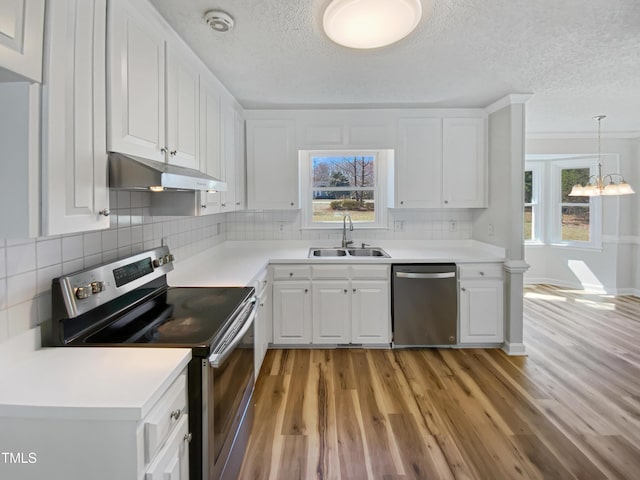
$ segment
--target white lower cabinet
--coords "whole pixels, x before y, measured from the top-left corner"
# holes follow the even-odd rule
[[[350,343],[351,337],[351,298],[349,280],[318,280],[313,282],[312,289],[312,306],[313,316],[312,327],[314,344],[323,344]]]
[[[273,329],[272,322],[271,291],[269,277],[269,271],[267,267],[259,274],[257,279],[253,282],[257,297],[256,314],[254,325],[255,353],[254,359],[255,367],[255,378],[257,379],[269,344],[272,339],[272,333]]]
[[[180,420],[164,446],[148,469],[144,476],[145,480],[189,480],[189,468],[188,441],[189,437],[188,424],[188,416],[184,415]]]
[[[389,289],[389,265],[338,265],[324,264],[311,266],[295,265],[274,267],[273,310],[274,344],[301,344],[310,343],[315,345],[356,344],[388,344],[391,339]],[[306,280],[296,280],[303,276]]]
[[[304,344],[311,343],[312,337],[311,332],[312,327],[311,322],[312,318],[311,305],[311,281],[274,281],[273,288],[273,344]]]
[[[459,343],[464,344],[471,344],[504,343],[503,286],[501,264],[474,264],[470,266],[459,266],[459,320],[460,324],[459,333]]]
[[[389,343],[391,336],[389,290],[389,282],[385,280],[353,280],[351,284],[352,305],[351,310],[351,343],[374,344],[380,344]]]

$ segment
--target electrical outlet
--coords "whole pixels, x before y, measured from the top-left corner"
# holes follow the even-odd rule
[[[397,232],[403,232],[404,230],[404,221],[395,221],[394,224],[394,230]]]
[[[455,220],[450,220],[449,223],[449,231],[452,232],[456,232],[457,230],[457,221]]]
[[[279,224],[279,230],[280,232],[284,232],[284,224],[280,223],[282,224]]]
[[[488,224],[488,236],[493,236],[494,234],[494,228],[493,224]]]
[[[220,235],[221,233],[221,224],[222,223],[218,222],[216,224],[216,235]]]

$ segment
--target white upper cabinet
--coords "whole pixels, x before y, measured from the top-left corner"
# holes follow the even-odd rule
[[[164,31],[153,18],[140,12],[132,3],[124,0],[112,0],[109,5],[108,33],[109,43],[109,116],[107,141],[109,150],[132,154],[159,161],[164,161],[166,149],[165,130],[165,42]]]
[[[441,118],[412,118],[399,120],[396,159],[396,200],[395,207],[400,208],[440,208],[442,204],[442,123]]]
[[[398,120],[397,153],[395,160],[396,170],[395,208],[478,208],[487,206],[486,177],[487,162],[485,151],[485,118],[403,118]]]
[[[108,228],[109,195],[107,174],[105,86],[106,24],[107,0],[56,0],[47,7],[47,41],[42,100],[42,235],[49,235]]]
[[[199,77],[197,69],[189,63],[190,54],[168,44],[166,57],[167,77],[167,121],[166,125],[167,131],[167,147],[169,155],[168,163],[195,169],[199,169]]]
[[[481,118],[444,118],[443,123],[443,196],[445,206],[449,208],[471,208],[487,206],[487,164],[485,150],[485,121]]]
[[[223,179],[221,160],[220,131],[220,96],[219,92],[207,76],[201,75],[200,80],[200,171],[219,179]],[[202,195],[201,214],[207,214],[220,213],[222,192],[204,192]]]
[[[298,190],[298,160],[295,145],[295,124],[294,120],[248,119],[246,123],[247,165],[247,195],[248,209],[299,209]]]
[[[0,81],[12,81],[31,80],[37,82],[42,82],[42,68],[45,4],[45,0],[1,0],[0,5]]]
[[[246,207],[246,164],[245,131],[244,119],[240,113],[236,112],[235,115],[235,135],[236,145],[235,152],[236,156],[235,163],[235,206],[236,210],[244,210]]]
[[[236,165],[236,138],[235,129],[236,125],[235,118],[235,111],[231,103],[223,98],[221,101],[221,128],[220,132],[221,144],[221,155],[224,172],[223,179],[227,184],[227,190],[222,193],[222,212],[230,212],[236,210],[236,175],[235,171]]]

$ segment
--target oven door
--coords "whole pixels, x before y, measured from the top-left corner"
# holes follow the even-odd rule
[[[228,478],[236,479],[241,465],[253,419],[253,406],[251,401],[254,387],[254,321],[256,313],[254,298],[238,317],[238,323],[230,328],[231,335],[221,342],[222,349],[211,356],[207,362],[209,368],[203,368],[203,456],[203,478],[208,480]]]

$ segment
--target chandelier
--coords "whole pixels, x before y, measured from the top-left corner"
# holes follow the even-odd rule
[[[615,173],[602,175],[601,152],[601,120],[607,117],[604,114],[592,117],[598,122],[598,154],[597,175],[590,176],[585,186],[578,184],[574,185],[568,196],[584,196],[625,195],[635,193],[631,186],[626,182],[621,174]],[[616,183],[615,179],[620,179]]]

